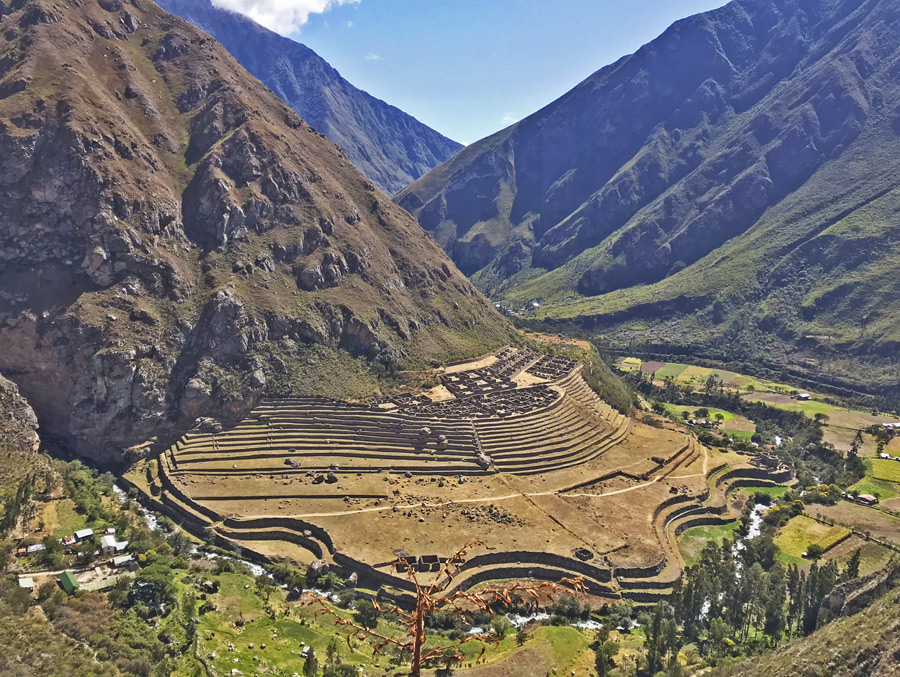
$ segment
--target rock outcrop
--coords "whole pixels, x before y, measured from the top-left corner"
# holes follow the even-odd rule
[[[0,370],[14,380],[38,414],[43,431],[72,450],[108,465],[126,460],[122,452],[153,438],[170,439],[202,416],[241,417],[268,387],[302,359],[304,379],[299,388],[312,392],[324,378],[339,392],[343,382],[332,363],[308,366],[303,350],[316,345],[336,355],[380,364],[386,370],[479,352],[508,341],[512,330],[417,225],[353,167],[339,150],[250,75],[215,40],[148,1],[118,2],[36,0],[4,6],[0,18],[0,318]]]
[[[21,395],[16,385],[0,375],[0,449],[20,451],[37,451],[40,441],[37,433],[38,427],[38,421],[36,415],[27,402]]]
[[[310,48],[266,29],[245,16],[214,6],[210,0],[161,0],[159,4],[165,9],[186,19],[216,39],[253,75],[259,79],[297,112],[301,117],[343,149],[350,161],[385,192],[394,193],[451,157],[463,146],[445,137],[397,108],[355,87]]]

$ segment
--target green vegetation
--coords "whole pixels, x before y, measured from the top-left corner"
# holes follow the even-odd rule
[[[778,550],[776,556],[777,560],[786,564],[804,564],[803,552],[810,553],[811,546],[818,546],[823,552],[850,536],[850,529],[836,525],[824,525],[804,515],[800,515],[793,518],[779,530],[778,534],[774,539],[774,543]]]
[[[664,404],[667,411],[679,417],[683,417],[683,413],[686,412],[692,417],[714,421],[719,421],[724,423],[734,419],[735,415],[732,413],[721,409],[704,407],[694,408],[689,406],[683,405]]]
[[[867,459],[863,461],[865,469],[865,477],[858,482],[848,487],[848,491],[871,495],[875,496],[882,500],[886,500],[900,496],[900,489],[895,482],[878,479],[874,478],[874,468],[873,461],[883,459]],[[898,463],[894,461],[888,461],[888,463]]]
[[[704,548],[709,541],[720,547],[727,540],[733,540],[735,533],[740,526],[740,521],[735,521],[722,525],[701,526],[686,530],[678,538],[678,546],[687,567],[698,563]]]
[[[900,462],[892,460],[882,459],[871,459],[871,474],[874,479],[894,483],[900,483]]]

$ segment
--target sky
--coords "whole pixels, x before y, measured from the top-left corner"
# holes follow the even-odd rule
[[[677,19],[724,5],[726,0],[213,0],[215,4],[244,13],[270,28],[306,44],[336,68],[350,83],[396,106],[452,139],[468,144],[508,126],[553,101],[595,71],[655,38]]]

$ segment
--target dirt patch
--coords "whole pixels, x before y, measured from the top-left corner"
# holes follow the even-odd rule
[[[842,501],[833,506],[812,505],[807,508],[810,513],[816,516],[825,517],[839,524],[846,524],[864,532],[869,532],[873,537],[900,543],[900,520],[875,509]]]
[[[667,364],[663,362],[653,361],[646,361],[642,363],[640,368],[643,373],[654,373],[665,366]]]

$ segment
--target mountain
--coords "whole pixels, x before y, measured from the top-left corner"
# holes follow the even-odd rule
[[[184,18],[219,41],[245,68],[273,91],[311,125],[341,147],[351,162],[385,192],[394,193],[451,157],[462,148],[460,144],[447,138],[395,107],[353,86],[315,52],[304,45],[274,33],[242,15],[216,7],[208,0],[162,0],[158,3],[166,10]]]
[[[337,397],[365,397],[408,367],[480,353],[509,341],[513,330],[411,218],[357,171],[335,146],[250,75],[212,38],[147,0],[18,1],[0,4],[0,323],[0,373],[14,382],[37,414],[44,440],[110,465],[175,437],[204,416],[238,417],[263,394],[315,393]]]
[[[784,370],[796,378],[833,387],[900,395],[896,356],[900,347],[900,230],[897,226],[900,207],[900,4],[893,0],[736,0],[722,8],[677,22],[656,40],[595,73],[553,103],[516,124],[470,146],[399,193],[394,199],[413,214],[483,291],[518,308],[535,299],[541,306],[531,318],[551,327],[565,325],[599,334],[615,349],[697,357]]]

